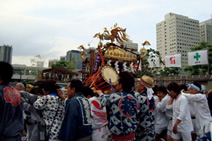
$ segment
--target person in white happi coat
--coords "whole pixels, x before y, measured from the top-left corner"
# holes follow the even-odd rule
[[[172,139],[171,140],[172,128],[172,123],[173,109],[172,108],[173,98],[168,95],[166,95],[165,99],[167,96],[167,100],[168,98],[169,100],[166,106],[166,110],[165,115],[167,116],[169,123],[167,129],[167,141],[171,141]]]
[[[200,93],[201,89],[201,85],[197,82],[193,82],[193,83],[189,85],[189,89],[188,93],[185,93],[184,95],[188,100],[189,101],[193,101],[194,103],[194,107],[196,118],[196,122],[197,130],[198,140],[202,140],[207,139],[211,140],[211,130],[210,132],[212,118],[211,117],[209,107],[207,101],[206,95]],[[207,130],[209,131],[204,131]],[[207,135],[204,135],[205,134]]]
[[[99,97],[95,96],[91,88],[85,87],[84,86],[83,91],[84,95],[88,98],[90,104],[91,110],[91,116],[93,120],[92,123],[92,130],[93,128],[92,137],[92,141],[108,141],[110,137],[111,134],[108,128],[108,123],[107,116],[106,107],[100,107],[100,101]]]
[[[169,121],[166,115],[165,114],[166,110],[166,106],[169,100],[170,99],[166,97],[167,93],[166,87],[162,86],[159,86],[157,90],[157,94],[158,100],[155,100],[156,107],[155,112],[155,133],[156,133],[155,137],[155,141],[160,141],[161,136],[160,136],[162,132],[162,131],[166,130],[169,123]]]
[[[195,108],[194,101],[188,100],[190,113],[191,115],[192,122],[194,130],[193,130],[191,134],[192,136],[192,141],[195,141],[197,136],[197,128],[196,121],[195,112]],[[184,88],[182,89],[181,87],[181,92],[184,96],[184,92],[189,91],[190,87],[188,86],[190,85],[189,83],[186,87],[188,88]]]
[[[181,90],[179,85],[175,82],[171,82],[167,87],[169,95],[173,98],[173,101],[168,104],[172,104],[173,113],[172,122],[172,134],[171,136],[173,141],[178,141],[182,138],[183,141],[191,141],[191,131],[193,131],[193,127],[190,114],[188,103],[188,101],[185,96],[181,94],[180,90]]]

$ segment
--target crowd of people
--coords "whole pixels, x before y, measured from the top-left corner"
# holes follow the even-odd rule
[[[0,137],[0,141],[19,141],[23,140],[32,141],[113,141],[159,141],[164,140],[171,141],[211,140],[212,119],[208,100],[210,97],[211,90],[206,94],[201,94],[201,85],[196,81],[187,85],[180,85],[175,82],[171,82],[167,87],[163,86],[155,86],[153,78],[145,75],[140,78],[135,89],[135,79],[130,72],[120,72],[118,81],[112,93],[110,94],[105,94],[100,90],[94,88],[84,87],[82,82],[77,79],[70,80],[66,89],[66,96],[54,80],[38,81],[32,84],[26,86],[21,83],[17,83],[15,88],[9,85],[13,73],[13,69],[11,65],[4,62],[0,62]]]

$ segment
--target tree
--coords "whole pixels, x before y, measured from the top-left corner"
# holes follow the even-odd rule
[[[148,60],[146,59],[151,58],[155,58],[153,57],[158,56],[160,60],[160,63],[162,63],[162,61],[159,51],[155,51],[154,49],[150,48],[151,49],[147,49],[147,54],[143,59],[142,58],[140,62],[141,64],[141,71],[138,71],[137,76],[138,77],[140,78],[141,76],[146,75],[153,77],[161,75],[159,73],[161,69],[161,67],[156,67],[150,68],[149,65]]]
[[[198,45],[194,47],[191,48],[191,51],[203,50],[208,49],[208,59],[209,63],[208,61],[209,64],[208,65],[204,65],[188,66],[184,67],[184,70],[189,72],[191,76],[192,75],[200,75],[211,74],[212,72],[211,73],[212,69],[212,43],[202,42],[201,41],[200,45]]]
[[[56,64],[52,64],[51,68],[52,66],[52,68],[59,67],[65,68],[71,70],[72,68],[71,62],[63,60],[58,61]]]
[[[164,69],[160,70],[160,76],[165,76],[163,77],[171,76],[175,76],[179,75],[181,68],[176,68],[172,67],[174,68],[166,67]]]
[[[151,68],[150,69],[149,64],[147,60],[149,58],[159,57],[160,61],[160,64],[163,64],[163,62],[160,54],[159,51],[153,50],[155,49],[149,48],[151,49],[147,49],[147,54],[143,59],[142,61],[141,59],[142,65],[141,69],[142,68],[143,68],[141,72],[140,70],[137,74],[137,78],[138,76],[139,78],[144,75],[147,75],[152,77],[163,76],[174,76],[179,75],[181,68],[173,68],[163,67],[165,68],[159,67],[155,67]]]
[[[74,72],[76,68],[76,61],[75,57],[72,57],[71,62],[71,70]]]

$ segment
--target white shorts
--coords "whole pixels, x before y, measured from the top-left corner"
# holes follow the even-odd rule
[[[98,129],[94,129],[92,133],[92,141],[101,141],[99,140],[103,141],[107,141],[111,134],[107,126],[103,126],[105,127],[102,127]]]
[[[164,128],[155,128],[155,133],[157,134],[161,134],[162,131],[168,128],[166,127],[162,127]]]
[[[172,131],[168,129],[167,130],[167,135],[170,136],[172,135]]]
[[[176,139],[180,140],[182,136],[182,140],[185,141],[191,141],[192,140],[191,136],[191,132],[177,132],[177,134],[174,134],[173,131],[171,137],[174,139]]]
[[[192,133],[197,133],[198,132],[196,123],[196,119],[192,119],[192,122],[194,130],[193,129]]]

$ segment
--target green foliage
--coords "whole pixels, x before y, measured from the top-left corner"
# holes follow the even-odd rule
[[[52,68],[58,67],[62,67],[68,69],[72,69],[71,62],[63,60],[58,61],[56,64],[52,64]]]
[[[71,61],[71,70],[74,71],[75,71],[76,67],[76,60],[74,56]]]
[[[152,77],[163,76],[175,76],[179,75],[179,74],[181,70],[180,68],[172,68],[164,67],[166,68],[158,67],[149,68],[149,64],[147,60],[149,58],[159,57],[160,61],[160,64],[163,64],[162,58],[161,57],[159,51],[153,50],[155,49],[149,48],[151,49],[147,49],[147,54],[140,63],[142,63],[141,67],[142,69],[142,70],[138,72],[136,77],[140,78],[141,77],[144,75],[147,75]]]
[[[212,43],[202,42],[201,41],[200,45],[198,45],[194,47],[191,48],[191,51],[203,50],[208,49],[208,60],[209,65],[204,65],[188,66],[184,67],[184,70],[189,72],[190,75],[204,75],[209,73],[210,74],[211,74],[212,68]]]
[[[181,70],[181,68],[173,68],[165,67],[164,69],[160,71],[160,76],[165,76],[163,77],[172,76],[178,76]]]

